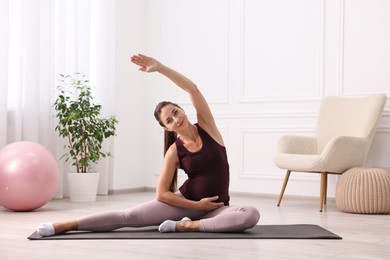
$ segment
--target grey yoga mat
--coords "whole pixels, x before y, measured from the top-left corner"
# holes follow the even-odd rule
[[[158,233],[157,227],[135,228],[123,228],[109,232],[84,232],[80,231],[67,233],[48,237],[41,237],[35,232],[27,238],[31,240],[58,240],[109,239],[342,239],[341,237],[317,225],[307,224],[297,224],[293,225],[258,225],[241,233],[219,233],[197,232]]]

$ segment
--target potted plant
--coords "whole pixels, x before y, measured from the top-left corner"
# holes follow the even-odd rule
[[[115,116],[104,118],[101,117],[101,105],[94,104],[90,83],[86,76],[79,73],[72,75],[66,75],[60,74],[60,81],[57,87],[58,95],[54,103],[55,115],[58,121],[55,130],[67,141],[64,146],[66,153],[60,158],[64,157],[66,162],[70,161],[72,166],[76,168],[76,173],[68,173],[68,177],[71,201],[95,201],[96,197],[99,175],[98,171],[93,173],[90,171],[92,166],[105,157],[111,156],[110,152],[102,151],[102,144],[105,139],[115,135],[115,127],[118,122]],[[89,187],[90,183],[93,186]]]

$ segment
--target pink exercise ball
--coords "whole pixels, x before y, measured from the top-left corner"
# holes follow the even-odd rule
[[[53,155],[43,146],[39,144],[31,142],[22,141],[9,144],[0,149],[0,205],[14,211],[30,211],[41,207],[53,198],[57,190],[60,176],[57,162]]]

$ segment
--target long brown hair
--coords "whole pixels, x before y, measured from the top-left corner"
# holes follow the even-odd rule
[[[177,137],[177,133],[172,131],[168,131],[164,129],[164,151],[163,153],[165,157],[165,155],[171,145],[176,141]],[[167,101],[161,101],[156,107],[154,113],[154,115],[156,119],[162,127],[165,127],[164,123],[161,121],[160,117],[162,108],[163,108],[168,105],[172,105],[181,108],[180,106],[174,103]],[[171,192],[175,192],[177,188],[177,176],[178,172],[177,167],[174,172],[174,174],[172,182],[170,186],[170,190]]]

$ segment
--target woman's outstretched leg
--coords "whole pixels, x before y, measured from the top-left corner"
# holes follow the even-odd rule
[[[49,236],[59,234],[70,231],[110,231],[124,227],[138,227],[159,225],[164,221],[168,219],[178,221],[187,216],[191,218],[198,219],[204,215],[204,212],[194,210],[175,207],[155,200],[124,210],[112,211],[94,214],[74,220],[60,223],[42,223],[38,225],[37,233],[42,236]]]

